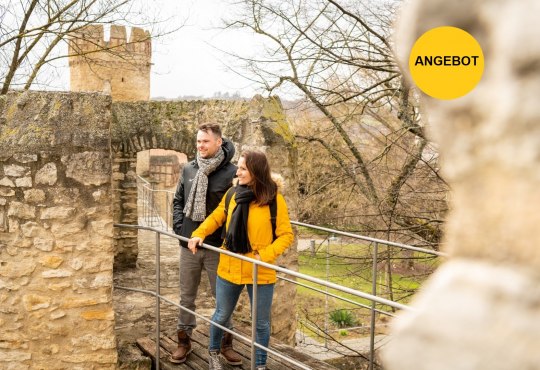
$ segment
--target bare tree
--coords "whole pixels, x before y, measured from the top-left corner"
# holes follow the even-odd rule
[[[53,74],[57,61],[67,57],[67,44],[69,40],[77,37],[79,31],[86,26],[94,24],[118,24],[150,28],[150,34],[155,38],[174,31],[167,18],[161,16],[158,10],[150,12],[148,5],[130,0],[23,0],[15,1],[9,0],[0,4],[0,75],[1,87],[0,94],[4,94],[10,89],[16,88],[29,89],[33,84],[47,87],[58,77]],[[98,50],[92,52],[107,50],[108,46],[103,46]],[[114,53],[114,48],[110,48],[110,52]]]
[[[324,175],[320,171],[315,187],[300,183],[304,199],[331,191],[338,191],[332,199],[337,212],[326,212],[328,224],[335,224],[363,231],[376,231],[391,239],[437,248],[441,238],[441,225],[446,209],[445,199],[447,186],[438,173],[436,149],[426,139],[416,96],[402,77],[392,52],[391,27],[399,1],[321,0],[296,0],[289,2],[266,0],[246,0],[241,2],[242,11],[228,22],[228,27],[246,28],[261,36],[264,41],[264,51],[257,51],[257,56],[239,56],[243,68],[252,80],[261,84],[269,94],[297,92],[304,100],[303,108],[307,110],[303,120],[318,122],[297,130],[297,139],[310,144],[311,155]],[[309,161],[301,169],[310,169]],[[321,151],[313,147],[321,149],[327,154],[321,157]],[[346,216],[355,213],[355,218]]]
[[[435,249],[439,248],[443,220],[447,210],[447,185],[439,173],[437,148],[426,138],[424,121],[416,94],[403,78],[392,51],[392,24],[400,1],[338,0],[294,0],[287,2],[272,0],[244,0],[237,3],[241,11],[227,23],[227,27],[248,29],[260,37],[263,48],[252,55],[236,55],[237,71],[257,83],[269,94],[297,95],[296,104],[287,104],[299,147],[299,214],[302,221],[338,227],[386,239]],[[377,268],[384,280],[377,280],[377,293],[393,300],[406,300],[437,264],[436,260],[390,248],[380,247]],[[329,263],[341,274],[340,279],[355,281],[372,278],[370,272],[372,261],[367,247],[356,242],[338,250]],[[316,322],[321,317],[300,311],[305,320]],[[318,254],[306,262],[312,265],[317,258],[328,260],[330,256]],[[354,258],[344,254],[352,250],[358,251]],[[321,306],[318,302],[309,306],[311,311]],[[405,275],[405,279],[394,280],[394,275]],[[343,264],[351,267],[343,272]]]

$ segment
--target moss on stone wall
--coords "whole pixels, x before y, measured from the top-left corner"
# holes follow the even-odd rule
[[[283,138],[286,143],[292,146],[296,146],[294,136],[287,121],[287,119],[280,100],[277,96],[274,96],[264,100],[263,105],[262,116],[274,123],[271,127],[275,133],[277,135]]]
[[[110,97],[97,94],[87,94],[57,93],[33,91],[24,92],[11,92],[3,97],[0,114],[2,124],[0,128],[0,146],[5,150],[14,153],[37,152],[41,150],[63,152],[69,147],[73,146],[79,149],[93,150],[97,148],[109,148],[109,131],[108,106],[110,102]],[[87,109],[79,109],[83,106]]]

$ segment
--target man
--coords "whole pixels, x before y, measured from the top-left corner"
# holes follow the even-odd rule
[[[218,205],[226,192],[232,186],[232,180],[236,172],[236,166],[231,163],[235,150],[233,144],[228,140],[222,138],[220,126],[214,123],[206,123],[198,126],[197,141],[197,158],[185,165],[173,201],[173,230],[178,235],[190,238],[192,233]],[[194,255],[187,248],[187,242],[181,241],[180,266],[180,304],[194,312],[196,308],[195,302],[203,268],[207,272],[213,296],[215,297],[217,268],[219,260],[219,253],[202,248]],[[191,340],[192,331],[196,326],[196,319],[194,315],[180,309],[177,328],[178,340],[178,347],[169,360],[175,363],[184,363],[191,350]],[[221,354],[230,365],[238,365],[242,364],[242,359],[232,348],[232,335],[228,333],[221,343]],[[205,243],[219,248],[222,244],[222,229],[218,230],[205,239]],[[233,327],[228,323],[228,328]]]

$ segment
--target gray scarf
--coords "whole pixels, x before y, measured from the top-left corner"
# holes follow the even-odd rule
[[[191,189],[187,200],[184,209],[185,216],[195,221],[203,222],[206,216],[206,199],[208,184],[208,175],[214,171],[221,164],[225,157],[225,155],[222,148],[220,147],[213,158],[202,158],[197,152],[197,163],[199,168],[193,180]]]

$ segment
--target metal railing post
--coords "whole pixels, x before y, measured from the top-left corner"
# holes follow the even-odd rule
[[[372,300],[371,311],[370,336],[370,355],[369,370],[373,370],[374,362],[374,354],[375,350],[374,346],[375,342],[375,328],[376,302]],[[373,258],[372,281],[372,290],[371,294],[376,297],[377,293],[377,275],[378,253],[378,244],[379,243],[375,242],[373,250]]]
[[[156,370],[160,370],[160,233],[156,231],[156,270],[155,268],[156,274]]]
[[[253,276],[252,299],[252,336],[251,341],[252,339],[251,346],[251,370],[256,370],[256,348],[254,344],[256,339],[257,316],[258,312],[257,308],[258,298],[257,292],[258,276],[258,265],[255,263],[253,263]]]
[[[329,296],[328,295],[328,287],[325,287],[325,315],[324,324],[325,330],[324,328],[325,333],[324,342],[324,347],[328,349],[328,339],[326,333],[328,333],[328,322],[329,318],[328,305]],[[329,279],[329,253],[330,241],[332,237],[329,237],[327,241],[326,252],[325,260],[326,268],[326,280],[328,283]]]

